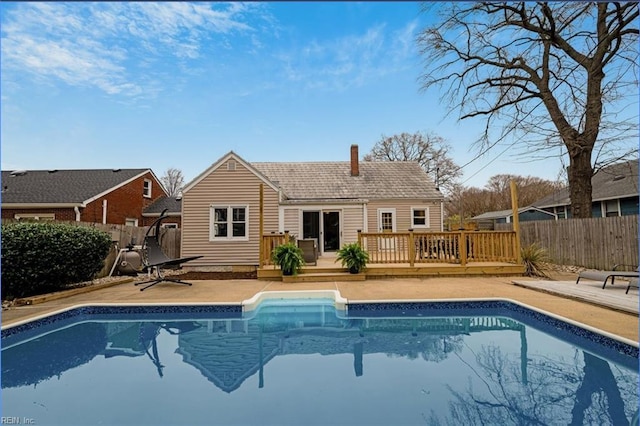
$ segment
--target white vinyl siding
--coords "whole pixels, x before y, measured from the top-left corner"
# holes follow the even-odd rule
[[[288,231],[292,234],[297,238],[302,235],[302,216],[299,208],[285,208],[283,209],[284,213],[284,227],[280,232]]]
[[[192,267],[208,267],[242,265],[258,265],[260,245],[259,227],[260,197],[260,184],[263,184],[264,194],[264,233],[278,232],[278,192],[266,184],[239,161],[235,161],[235,170],[228,170],[226,162],[201,179],[192,187],[183,193],[182,206],[182,256],[204,256],[188,263]],[[245,241],[231,240],[210,241],[210,232],[211,206],[247,206],[248,237]]]
[[[378,209],[395,208],[396,212],[395,217],[397,232],[406,232],[409,228],[413,229],[412,208],[418,206],[422,208],[428,208],[428,227],[417,229],[422,232],[427,231],[440,232],[442,228],[441,221],[441,205],[440,201],[435,201],[419,200],[371,200],[367,207],[367,224],[369,232],[378,232],[379,225],[378,222]]]
[[[363,210],[362,206],[351,208],[344,208],[342,216],[343,222],[342,226],[343,230],[342,244],[347,244],[357,242],[357,231],[359,230],[363,231],[364,226],[363,221]]]

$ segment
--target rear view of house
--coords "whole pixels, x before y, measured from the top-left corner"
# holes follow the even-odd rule
[[[443,196],[417,162],[359,162],[358,145],[351,145],[350,161],[326,162],[261,162],[249,163],[233,152],[229,152],[183,188],[182,211],[182,254],[186,256],[199,254],[204,256],[191,265],[203,270],[224,268],[234,270],[255,269],[259,263],[260,240],[260,212],[262,208],[264,233],[288,232],[297,238],[316,239],[320,255],[336,252],[343,244],[356,241],[358,229],[364,232],[392,232],[413,229],[417,231],[442,231]]]

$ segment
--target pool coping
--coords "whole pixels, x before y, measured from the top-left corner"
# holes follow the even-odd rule
[[[285,291],[262,291],[257,293],[252,297],[239,303],[234,302],[202,303],[195,302],[155,303],[83,303],[69,306],[57,310],[44,313],[8,324],[2,326],[0,330],[4,331],[30,323],[58,315],[63,315],[70,311],[85,308],[116,307],[124,308],[131,307],[145,308],[152,307],[212,307],[216,306],[233,308],[237,307],[241,313],[250,312],[256,309],[261,302],[268,300],[312,299],[321,297],[333,299],[337,309],[346,308],[350,305],[385,304],[412,304],[495,302],[506,302],[588,331],[636,348],[640,347],[639,342],[591,326],[510,298],[493,297],[489,298],[458,298],[436,299],[372,299],[350,300],[342,296],[338,290],[289,290]]]

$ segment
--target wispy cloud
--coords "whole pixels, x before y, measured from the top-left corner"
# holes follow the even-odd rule
[[[160,57],[170,56],[179,64],[198,58],[204,46],[212,44],[223,46],[228,43],[228,37],[247,35],[257,43],[255,31],[249,23],[262,8],[261,4],[223,3],[145,2],[119,3],[96,2],[92,3],[20,3],[2,13],[2,66],[5,79],[10,80],[12,72],[29,73],[41,80],[60,80],[71,86],[95,87],[109,94],[132,96],[143,96],[157,91],[157,83],[149,84],[149,74],[137,72]]]
[[[323,88],[329,90],[343,90],[347,88],[360,86],[383,76],[404,70],[411,66],[411,61],[415,58],[414,39],[418,24],[413,20],[398,30],[389,30],[385,24],[376,25],[359,34],[354,34],[336,39],[320,41],[312,40],[297,51],[277,54],[277,58],[281,61],[284,73],[290,81],[303,82],[306,88]]]

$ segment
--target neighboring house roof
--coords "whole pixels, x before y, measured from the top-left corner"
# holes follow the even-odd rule
[[[171,216],[172,215],[181,215],[182,197],[170,196],[168,197],[160,197],[144,209],[143,216],[159,216],[163,210],[167,209],[167,214]]]
[[[493,211],[484,213],[473,217],[472,219],[477,220],[493,220],[505,218],[513,216],[513,212],[512,208],[507,210]],[[518,214],[528,211],[538,211],[545,214],[556,217],[556,215],[533,206],[526,206],[518,209]]]
[[[38,170],[16,171],[2,171],[2,205],[53,205],[82,206],[149,172],[154,173],[149,169],[88,169],[84,170]]]
[[[294,200],[374,199],[420,198],[427,199],[442,199],[443,195],[436,189],[435,185],[417,162],[384,161],[374,162],[360,161],[359,166],[359,176],[351,176],[350,162],[310,162],[288,163],[250,163],[259,171],[280,187],[287,198]]]
[[[637,196],[639,195],[638,184],[638,160],[632,160],[630,161],[614,164],[598,171],[592,178],[592,201],[600,201]],[[543,208],[547,207],[571,205],[570,198],[569,188],[564,188],[548,196],[536,201],[532,205]]]

